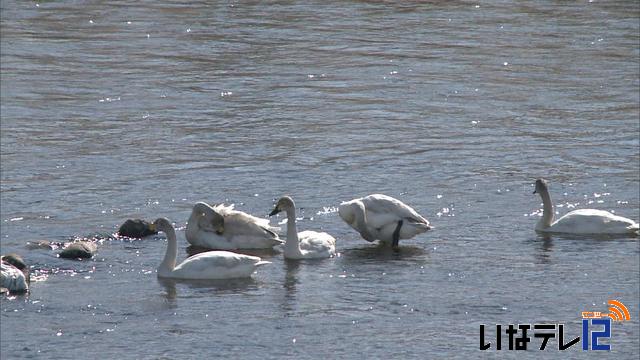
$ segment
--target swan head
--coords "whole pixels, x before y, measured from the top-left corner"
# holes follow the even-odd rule
[[[272,216],[282,211],[286,211],[290,209],[294,209],[295,208],[295,204],[292,198],[288,196],[283,196],[285,197],[280,198],[276,204],[273,210],[268,216]]]
[[[194,205],[192,210],[192,214],[196,217],[198,226],[207,230],[215,231],[216,233],[221,234],[224,232],[224,217],[217,212],[211,207],[207,204],[203,202],[199,202]]]
[[[165,218],[157,218],[153,223],[156,229],[156,231],[163,232],[164,232],[166,235],[168,231],[174,231],[173,225],[172,224],[169,219]]]
[[[548,192],[548,181],[543,179],[537,179],[535,183],[535,189],[533,193],[536,194],[536,193],[540,194],[546,192]]]

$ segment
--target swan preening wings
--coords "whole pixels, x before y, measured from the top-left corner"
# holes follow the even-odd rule
[[[193,208],[186,229],[186,238],[189,243],[196,246],[212,249],[228,250],[239,249],[267,249],[283,243],[276,233],[280,228],[270,226],[268,219],[259,218],[240,211],[234,210],[232,205],[227,207],[223,204],[211,206],[203,202],[197,202]]]
[[[283,252],[285,258],[294,259],[327,258],[336,255],[335,244],[335,238],[325,232],[308,231],[297,232],[295,211],[295,204],[292,198],[287,196],[280,198],[272,212],[268,215],[272,216],[284,210],[287,215],[287,236]]]
[[[409,239],[432,228],[427,220],[410,207],[399,200],[392,197],[380,194],[373,194],[368,196],[341,203],[339,207],[339,214],[342,219],[353,228],[358,231],[365,240],[372,242],[376,240],[380,240],[384,242],[391,243],[393,248],[397,250],[398,244],[400,239]]]
[[[543,203],[543,216],[538,222],[535,229],[540,232],[551,233],[580,234],[585,235],[590,234],[615,235],[623,234],[640,235],[639,224],[630,219],[615,215],[607,211],[592,209],[580,209],[572,211],[555,220],[554,209],[548,189],[548,182],[543,179],[537,179],[535,185],[534,195],[536,192],[541,196]]]
[[[271,263],[267,261],[262,261],[260,257],[246,255],[225,251],[209,251],[197,254],[188,258],[176,266],[177,252],[177,243],[175,229],[169,220],[165,218],[158,218],[154,223],[158,231],[164,232],[167,238],[168,242],[167,250],[164,259],[157,270],[158,277],[164,278],[181,279],[206,280],[223,279],[244,277],[248,277],[255,271],[257,266]]]

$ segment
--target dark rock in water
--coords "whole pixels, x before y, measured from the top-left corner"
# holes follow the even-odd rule
[[[8,263],[12,265],[16,268],[24,272],[28,267],[22,258],[22,257],[14,253],[9,253],[11,254],[4,255],[1,257],[2,261]]]
[[[132,238],[140,238],[151,235],[154,235],[158,233],[155,229],[155,227],[153,224],[141,219],[128,219],[121,226],[118,231],[119,236],[124,236]]]
[[[62,258],[74,259],[81,258],[91,258],[97,251],[97,246],[95,243],[87,241],[80,241],[72,243],[59,253],[59,256]]]

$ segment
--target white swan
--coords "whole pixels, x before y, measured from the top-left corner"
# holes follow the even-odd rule
[[[177,251],[177,242],[174,228],[168,219],[164,218],[158,218],[154,223],[157,230],[165,233],[168,241],[167,250],[164,259],[157,270],[158,277],[163,278],[205,280],[222,279],[248,277],[255,271],[257,266],[271,263],[269,261],[262,261],[260,257],[240,254],[224,251],[208,251],[189,257],[180,264],[176,266]]]
[[[19,268],[4,256],[0,258],[0,287],[7,289],[11,293],[20,293],[27,292],[29,288],[28,273]],[[18,263],[24,265],[24,264],[20,258]]]
[[[554,209],[548,189],[548,182],[543,179],[536,180],[534,194],[537,193],[541,196],[543,203],[543,215],[537,224],[535,230],[540,232],[551,233],[582,234],[639,234],[639,224],[630,219],[615,215],[607,211],[592,209],[580,209],[569,212],[560,218],[554,221]]]
[[[328,258],[336,255],[335,246],[336,239],[325,232],[318,232],[309,230],[298,233],[296,226],[295,204],[291,197],[287,196],[280,198],[272,212],[268,215],[272,216],[284,210],[287,215],[287,236],[283,253],[285,258],[292,259],[301,259]]]
[[[340,217],[353,228],[358,231],[365,240],[372,242],[377,239],[383,242],[390,243],[396,251],[398,247],[399,239],[408,239],[418,234],[426,232],[432,228],[427,220],[410,207],[399,200],[382,194],[373,194],[368,196],[341,203],[338,210]]]
[[[203,202],[197,202],[193,208],[186,229],[186,239],[190,244],[211,249],[229,250],[238,249],[266,249],[284,243],[275,232],[280,228],[269,226],[269,220],[255,217],[240,211],[233,210],[233,206],[226,206],[222,204],[212,207]],[[214,221],[218,226],[213,226]]]

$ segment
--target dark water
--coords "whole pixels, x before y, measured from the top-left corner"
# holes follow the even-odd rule
[[[313,4],[239,2],[159,4],[153,1],[61,2],[1,1],[1,253],[19,252],[45,280],[33,283],[30,296],[1,299],[1,358],[262,358],[464,358],[484,356],[585,358],[579,344],[561,354],[554,339],[542,353],[536,337],[526,353],[479,351],[479,324],[566,323],[567,336],[580,336],[582,310],[606,311],[608,299],[620,299],[631,311],[631,321],[613,324],[612,358],[636,358],[639,345],[639,241],[631,239],[543,239],[533,231],[542,205],[531,186],[536,177],[547,177],[559,214],[573,206],[606,209],[637,220],[640,216],[639,95],[639,3],[631,1],[409,2],[320,2]],[[79,262],[58,259],[54,251],[25,249],[26,242],[44,239],[54,241],[114,232],[126,218],[167,216],[182,228],[195,201],[235,203],[239,209],[264,217],[282,194],[290,194],[301,208],[299,229],[321,229],[336,236],[341,257],[319,261],[284,262],[281,254],[262,254],[274,264],[260,268],[251,280],[214,283],[160,283],[154,274],[167,246],[163,237],[136,241],[103,240],[94,260]],[[378,191],[402,199],[431,220],[435,230],[404,242],[398,255],[365,242],[336,216],[338,202]],[[180,257],[187,257],[183,231],[179,231]]]

